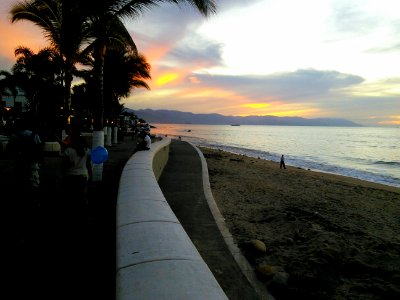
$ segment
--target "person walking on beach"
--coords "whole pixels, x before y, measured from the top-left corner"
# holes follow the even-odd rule
[[[286,168],[284,160],[284,155],[282,155],[280,161],[280,169],[284,168],[285,170]]]

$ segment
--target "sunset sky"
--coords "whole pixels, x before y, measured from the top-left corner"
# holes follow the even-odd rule
[[[129,98],[122,101],[126,106],[135,110],[144,108],[177,110],[196,113],[217,113],[225,115],[259,115],[345,118],[364,125],[400,125],[400,15],[398,11],[398,0],[243,0],[216,0],[218,13],[205,18],[190,6],[165,5],[151,9],[139,18],[126,23],[138,48],[152,66],[150,86],[151,90],[134,90]],[[13,0],[0,0],[0,70],[9,70],[15,61],[14,49],[21,45],[36,51],[48,45],[40,30],[28,22],[10,23],[8,11]]]

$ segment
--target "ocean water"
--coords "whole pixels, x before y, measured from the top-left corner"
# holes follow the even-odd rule
[[[189,141],[196,145],[219,149],[230,152],[263,159],[279,162],[280,156],[284,153],[286,165],[341,175],[397,187],[400,187],[400,128],[374,127],[327,127],[305,126],[278,126],[244,125],[239,126],[221,125],[167,124],[151,124],[156,127],[150,133],[162,136],[167,135],[171,137],[181,136],[182,140]]]

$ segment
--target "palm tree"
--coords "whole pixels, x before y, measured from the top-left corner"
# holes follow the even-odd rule
[[[57,55],[53,48],[45,48],[41,50],[36,54],[30,49],[26,47],[18,47],[15,51],[17,59],[12,69],[16,81],[18,86],[25,91],[25,95],[28,101],[27,107],[33,115],[34,119],[37,119],[41,110],[49,111],[49,107],[58,108],[60,103],[56,103],[57,97],[57,86],[62,84],[60,83],[61,72],[60,67],[57,62]],[[42,117],[49,117],[51,116],[46,116],[42,113]],[[52,112],[54,113],[54,108]]]
[[[52,44],[59,52],[64,61],[65,98],[69,110],[72,76],[72,68],[79,60],[80,50],[83,45],[89,42],[86,53],[90,50],[95,60],[98,111],[96,115],[95,131],[93,137],[93,146],[104,146],[104,139],[98,139],[94,137],[100,136],[103,126],[104,103],[103,96],[103,82],[104,58],[109,47],[117,44],[130,46],[132,51],[138,51],[123,23],[124,18],[137,18],[145,9],[166,2],[177,4],[189,4],[197,8],[202,15],[207,16],[211,13],[215,13],[216,7],[214,0],[106,0],[102,1],[94,0],[27,0],[22,2],[18,2],[11,10],[12,22],[20,20],[28,20],[42,28],[46,36]]]
[[[114,122],[119,113],[119,109],[117,109],[118,114],[116,114],[114,108],[118,108],[121,98],[129,96],[132,90],[136,88],[142,88],[151,89],[145,81],[151,79],[150,72],[150,66],[143,55],[130,52],[125,53],[120,50],[111,50],[107,52],[105,59],[104,76],[104,93],[106,118],[114,121]]]
[[[80,0],[28,0],[18,2],[13,6],[10,12],[12,22],[27,20],[32,22],[43,30],[45,36],[53,47],[58,53],[63,65],[63,69],[62,80],[65,86],[64,97],[64,109],[69,115],[71,102],[71,88],[73,77],[72,77],[74,66],[80,61],[80,49],[85,40],[87,32],[85,25],[85,16],[78,11]]]
[[[116,18],[114,15],[105,13],[100,17],[96,16],[92,16],[89,18],[92,30],[91,33],[92,41],[82,53],[87,55],[87,60],[91,62],[93,69],[93,79],[96,87],[95,91],[96,103],[96,112],[94,128],[98,131],[103,130],[104,122],[104,107],[105,103],[104,98],[104,74],[105,58],[107,54],[107,50],[118,49],[131,52],[135,55],[138,53],[135,44],[126,28],[120,19]]]
[[[132,51],[137,51],[135,46],[123,24],[124,18],[134,18],[139,16],[145,9],[163,2],[171,2],[177,4],[184,3],[188,3],[196,7],[202,14],[206,16],[215,11],[216,7],[213,0],[123,0],[110,0],[98,3],[96,0],[88,0],[82,8],[82,11],[89,7],[86,11],[94,39],[92,46],[95,63],[95,80],[97,87],[97,96],[98,110],[96,114],[92,145],[97,146],[104,146],[104,140],[103,130],[104,122],[104,96],[103,92],[104,80],[104,66],[105,58],[108,48],[118,45],[126,45],[130,46]],[[99,170],[93,174],[99,174],[103,172]],[[102,166],[95,166],[101,168]]]
[[[145,81],[151,79],[150,72],[150,66],[143,55],[130,50],[130,48],[118,49],[114,47],[109,49],[105,55],[104,74],[104,115],[106,122],[106,126],[112,126],[114,131],[114,138],[115,138],[119,116],[121,111],[121,106],[120,101],[122,97],[127,97],[134,88],[142,88],[151,89]],[[75,109],[77,105],[76,101],[79,97],[83,103],[94,104],[88,106],[90,112],[94,111],[98,103],[87,99],[91,97],[96,89],[95,82],[96,75],[94,71],[94,59],[89,57],[84,66],[90,67],[82,70],[77,73],[78,76],[84,79],[86,83],[74,88],[73,101]],[[107,145],[112,144],[109,139]],[[74,113],[79,113],[76,109]]]
[[[81,10],[86,11],[94,39],[95,39],[92,47],[95,61],[95,69],[97,76],[97,85],[99,109],[96,121],[95,129],[102,130],[103,126],[104,100],[103,101],[104,62],[107,49],[116,45],[127,45],[131,47],[132,51],[136,51],[136,47],[123,24],[123,20],[127,18],[135,18],[140,16],[140,14],[150,7],[166,2],[177,4],[186,3],[196,7],[200,13],[206,16],[216,11],[216,6],[214,0],[110,0],[98,3],[97,0],[87,0]]]
[[[99,107],[96,128],[101,130],[103,126],[103,104],[102,97],[104,57],[107,47],[113,42],[128,43],[132,48],[137,49],[125,28],[122,21],[126,18],[138,17],[146,8],[165,2],[171,2],[176,4],[187,3],[197,8],[205,16],[215,12],[216,6],[213,0],[109,0],[105,1],[91,0],[29,0],[17,2],[11,9],[12,22],[23,20],[29,20],[41,28],[53,47],[57,49],[64,64],[65,108],[69,114],[71,102],[71,90],[73,67],[80,59],[80,49],[88,40],[89,36],[93,39],[89,47],[93,52],[96,62],[96,68],[98,75],[98,99]],[[118,35],[109,35],[111,30]]]
[[[123,106],[120,102],[121,98],[129,96],[132,90],[138,88],[142,88],[151,89],[145,81],[151,79],[150,72],[150,66],[143,55],[134,53],[132,51],[124,52],[120,50],[109,50],[106,55],[105,59],[104,74],[104,83],[105,116],[108,126],[112,127],[115,144],[117,142],[118,128],[118,118],[122,111]],[[112,145],[111,136],[107,136],[107,144]]]

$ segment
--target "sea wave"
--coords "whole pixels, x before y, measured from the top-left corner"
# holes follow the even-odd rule
[[[349,132],[346,132],[346,140],[341,139],[340,135],[330,136],[334,133],[331,128],[307,128],[307,139],[305,135],[305,128],[296,128],[256,126],[243,128],[245,132],[222,126],[209,126],[192,125],[190,133],[183,125],[174,125],[159,131],[173,138],[179,137],[196,145],[217,149],[241,155],[279,162],[281,154],[285,154],[287,165],[300,168],[345,176],[392,186],[400,187],[400,172],[398,172],[400,162],[396,161],[393,151],[390,146],[395,142],[386,143],[387,138],[381,139],[382,128],[378,130],[380,140],[372,140],[368,143],[356,146],[348,136]],[[370,136],[370,132],[376,129],[360,129],[364,135]],[[351,132],[352,137],[356,134],[352,128]],[[381,146],[371,150],[374,145]],[[309,134],[308,130],[313,130],[313,134]],[[366,143],[368,140],[361,139]],[[387,161],[381,157],[388,158]]]
[[[300,157],[295,157],[291,156],[289,162],[287,159],[287,165],[299,168],[321,172],[326,173],[350,177],[358,179],[382,184],[396,187],[400,187],[400,178],[398,178],[386,175],[378,174],[372,172],[356,170],[351,168],[346,168],[324,163],[314,161]],[[202,140],[194,139],[193,143],[199,146],[220,150],[232,153],[266,160],[279,162],[280,157],[280,153],[274,153],[245,148],[236,147],[207,142],[206,140]]]
[[[400,162],[394,161],[376,161],[372,164],[383,165],[398,166],[400,166]]]
[[[290,162],[286,161],[287,165],[299,168],[337,175],[345,176],[391,186],[400,187],[400,179],[395,177],[380,174],[378,175],[372,172],[356,170],[351,168],[346,168],[324,163],[314,161],[300,157],[296,157],[290,156]],[[198,146],[201,146],[209,148],[216,149],[236,154],[243,155],[250,157],[279,162],[281,154],[245,148],[236,147],[214,143],[210,143],[206,140],[192,139],[192,142]]]

